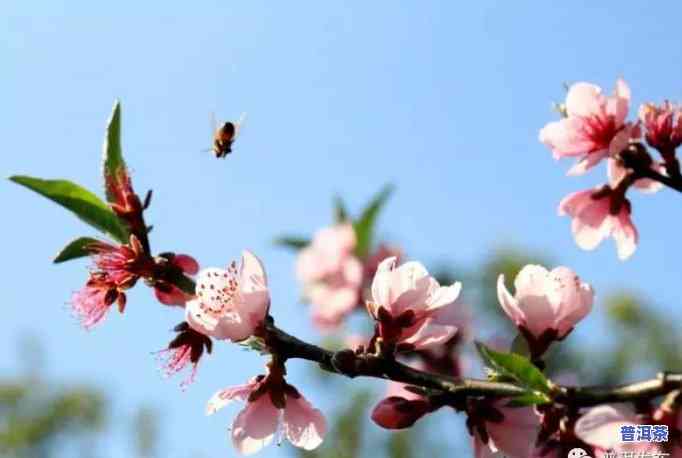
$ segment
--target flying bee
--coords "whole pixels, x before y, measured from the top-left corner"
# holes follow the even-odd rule
[[[238,121],[234,122],[228,121],[219,126],[219,124],[216,120],[214,115],[212,113],[213,145],[211,149],[217,158],[223,158],[232,152],[232,146],[239,133],[240,127],[244,120],[245,116],[243,112]]]

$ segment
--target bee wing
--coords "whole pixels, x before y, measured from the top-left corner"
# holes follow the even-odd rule
[[[239,119],[234,123],[233,122],[235,131],[233,137],[234,140],[239,134],[240,130],[244,123],[246,119],[246,113],[242,112]]]

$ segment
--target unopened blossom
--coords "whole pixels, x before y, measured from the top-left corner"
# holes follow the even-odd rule
[[[213,268],[203,269],[197,277],[196,298],[186,303],[186,320],[192,328],[203,334],[217,338],[238,341],[245,339],[252,335],[265,319],[270,305],[270,299],[265,270],[260,260],[249,251],[243,251],[239,268],[234,261],[227,269]]]
[[[283,437],[295,446],[307,450],[313,450],[321,444],[326,433],[326,420],[319,410],[314,408],[294,387],[288,384],[279,377],[259,376],[242,385],[225,389],[218,392],[209,400],[206,411],[207,415],[213,414],[234,400],[246,401],[246,405],[235,418],[231,430],[232,443],[241,454],[249,455],[257,452],[272,441],[277,431],[281,431]]]
[[[531,407],[517,408],[504,407],[504,401],[498,401],[487,406],[487,401],[483,401],[484,405],[478,406],[472,411],[468,412],[467,426],[473,437],[475,458],[488,458],[502,456],[509,458],[527,458],[531,456],[539,430],[539,419]]]
[[[604,196],[601,188],[579,191],[566,196],[559,204],[559,215],[569,215],[572,219],[571,228],[577,245],[584,250],[591,250],[595,248],[607,237],[613,237],[616,244],[619,259],[624,260],[630,257],[635,251],[638,241],[638,232],[631,219],[631,206],[628,200],[611,191]]]
[[[183,306],[193,297],[186,293],[172,283],[164,280],[158,280],[154,282],[154,292],[158,301],[166,305],[172,305]],[[170,253],[164,258],[167,262],[171,269],[175,269],[180,273],[191,276],[196,275],[199,269],[199,265],[195,259],[188,255]]]
[[[187,367],[191,367],[189,376],[180,383],[183,389],[193,382],[196,376],[199,361],[205,351],[211,354],[212,348],[212,342],[208,337],[190,328],[187,322],[183,322],[173,329],[179,334],[169,343],[167,348],[157,353],[158,357],[161,362],[161,367],[166,377],[172,376],[182,371]]]
[[[665,154],[672,154],[677,147],[682,143],[682,108],[665,100],[663,104],[657,105],[650,103],[641,105],[639,112],[639,117],[645,129],[645,137],[648,144]]]
[[[115,282],[111,281],[106,273],[95,272],[90,275],[90,279],[82,289],[72,295],[70,303],[73,311],[82,326],[88,331],[104,319],[111,306],[117,301],[120,311],[123,311],[126,301],[125,293],[119,289]]]
[[[514,280],[515,294],[511,295],[505,285],[505,275],[498,276],[497,289],[498,299],[503,310],[521,331],[529,342],[533,356],[540,356],[553,340],[563,339],[590,311],[593,303],[594,293],[590,285],[581,281],[579,277],[568,267],[558,267],[550,271],[539,265],[525,265]]]
[[[621,426],[636,426],[643,423],[631,409],[624,405],[602,405],[590,409],[575,423],[575,433],[577,437],[594,447],[596,458],[603,458],[609,450],[617,453],[628,452],[645,452],[654,453],[662,451],[656,443],[641,442],[637,443],[623,443],[620,431]]]
[[[392,257],[381,262],[371,285],[370,299],[366,302],[367,310],[377,323],[378,336],[388,345],[395,345],[397,349],[420,350],[444,343],[456,333],[457,329],[455,325],[449,322],[450,314],[447,307],[452,305],[458,297],[462,285],[458,281],[450,286],[443,287],[430,275],[423,265],[417,262],[408,262],[398,266],[396,258]]]
[[[551,149],[556,160],[565,157],[579,157],[578,162],[569,170],[569,175],[580,175],[610,155],[616,155],[626,147],[631,138],[637,138],[640,134],[637,125],[626,122],[630,99],[630,89],[623,80],[618,79],[613,96],[604,96],[599,86],[584,82],[575,83],[569,89],[565,103],[565,117],[558,121],[549,123],[540,131],[539,140]]]
[[[361,291],[363,280],[363,265],[354,253],[356,242],[355,232],[351,223],[344,223],[322,229],[315,234],[311,244],[302,250],[297,258],[296,269],[298,279],[303,285],[305,298],[312,304],[311,310],[313,321],[321,330],[328,330],[337,327],[346,315],[350,313],[361,301]]]
[[[387,389],[383,399],[375,406],[371,414],[372,420],[381,427],[388,429],[404,429],[409,427],[426,414],[438,409],[442,405],[431,401],[428,397],[423,396],[407,389],[407,385],[399,382],[389,381],[387,385]],[[424,370],[425,366],[420,361],[416,361],[409,365],[415,369]]]

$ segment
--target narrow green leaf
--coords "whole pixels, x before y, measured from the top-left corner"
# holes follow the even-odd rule
[[[528,389],[548,394],[552,391],[552,384],[536,366],[528,359],[519,355],[512,353],[505,353],[494,351],[480,342],[476,342],[476,348],[487,366],[504,376],[509,377]]]
[[[87,248],[98,241],[96,239],[88,237],[81,237],[72,241],[60,251],[53,261],[55,263],[59,263],[78,258],[87,256],[92,252]]]
[[[103,172],[105,183],[105,189],[107,201],[114,202],[114,197],[110,192],[106,184],[109,177],[115,177],[117,173],[126,168],[122,153],[121,140],[121,109],[120,102],[117,100],[114,105],[111,116],[108,122],[105,137],[103,148]]]
[[[393,185],[388,184],[378,193],[375,196],[365,208],[359,218],[355,221],[354,226],[357,241],[356,250],[356,255],[361,258],[365,258],[369,253],[372,247],[375,228],[377,218],[380,211],[387,201],[394,189]]]
[[[507,406],[512,407],[524,407],[534,405],[538,405],[550,403],[551,399],[545,394],[533,391],[529,391],[529,392],[511,399],[507,405]]]
[[[93,193],[75,183],[65,180],[47,180],[25,176],[11,176],[9,180],[26,187],[68,209],[82,220],[99,230],[106,233],[122,243],[128,243],[128,235],[127,230],[119,219],[107,205]]]
[[[349,220],[349,216],[347,211],[343,199],[339,196],[337,194],[334,198],[334,218],[336,223],[341,223]]]
[[[274,240],[274,244],[292,249],[296,251],[303,249],[311,243],[310,239],[304,237],[288,236],[283,236]]]

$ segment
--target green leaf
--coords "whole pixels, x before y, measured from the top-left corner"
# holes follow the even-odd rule
[[[507,406],[512,407],[523,407],[535,405],[546,404],[551,402],[551,398],[545,394],[533,391],[529,391],[529,392],[511,399],[507,405]]]
[[[349,216],[344,203],[343,199],[338,195],[334,197],[334,218],[336,223],[341,223],[349,220]]]
[[[93,244],[98,242],[98,240],[88,237],[81,237],[72,241],[60,251],[53,261],[55,263],[59,263],[90,255],[91,253],[89,247]]]
[[[105,183],[105,189],[107,201],[114,202],[114,197],[110,192],[106,183],[109,178],[114,176],[122,170],[125,170],[126,166],[122,155],[121,138],[121,109],[120,102],[117,100],[114,105],[111,116],[108,123],[103,148],[103,172]]]
[[[99,230],[108,234],[119,242],[128,243],[128,232],[119,219],[107,205],[93,193],[75,183],[65,180],[47,180],[25,176],[11,176],[9,180],[26,187],[68,209],[85,222]]]
[[[378,193],[374,197],[363,211],[359,218],[353,223],[357,241],[356,250],[356,255],[361,258],[365,258],[369,253],[372,247],[373,239],[377,217],[380,211],[392,193],[394,189],[393,185],[388,184]]]
[[[503,376],[509,377],[528,389],[547,394],[551,393],[553,385],[535,365],[528,359],[519,355],[512,353],[505,353],[494,351],[480,342],[476,342],[476,348],[487,366],[494,370]]]
[[[295,251],[301,250],[307,246],[311,243],[310,239],[304,237],[288,236],[284,236],[276,239],[274,241],[275,244],[281,246],[289,248]]]

